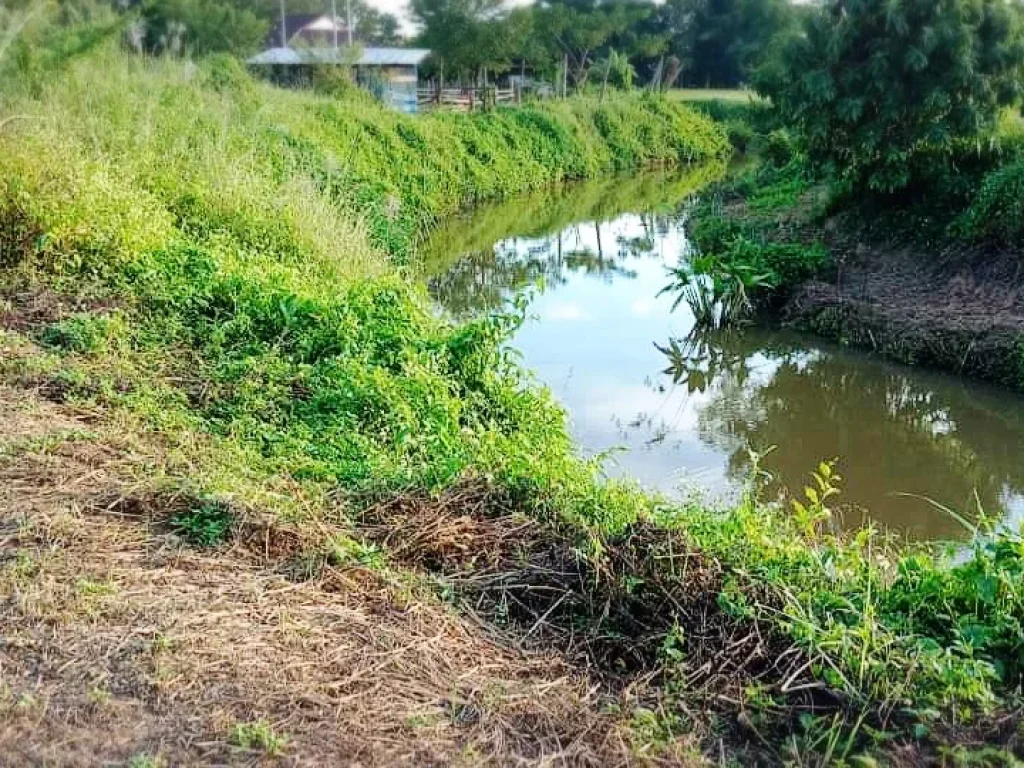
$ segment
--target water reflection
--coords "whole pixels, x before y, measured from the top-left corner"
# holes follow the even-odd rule
[[[671,297],[658,295],[669,267],[690,251],[685,230],[686,200],[708,175],[701,170],[681,177],[653,175],[545,193],[482,209],[439,230],[424,249],[426,280],[437,302],[458,318],[499,308],[518,290],[541,279],[546,287],[531,303],[532,316],[513,340],[525,362],[566,406],[575,436],[588,453],[622,446],[610,471],[631,475],[647,485],[675,494],[693,487],[713,496],[730,496],[750,473],[748,449],[777,448],[765,461],[780,487],[799,488],[819,460],[838,456],[845,481],[843,500],[853,509],[865,508],[882,524],[915,537],[946,538],[963,534],[955,522],[926,501],[897,494],[916,494],[965,512],[980,504],[991,513],[1024,516],[1024,398],[971,382],[895,366],[798,336],[754,330],[696,336],[685,306],[671,313]],[[862,513],[850,510],[845,522],[859,523]]]
[[[674,382],[690,390],[711,393],[700,410],[697,428],[701,440],[721,450],[727,462],[729,477],[738,482],[750,475],[749,446],[759,451],[775,445],[777,449],[765,458],[765,467],[774,475],[776,488],[799,488],[820,458],[838,457],[845,481],[843,498],[850,506],[844,522],[859,525],[864,510],[888,524],[915,535],[942,539],[963,534],[955,520],[918,497],[927,497],[959,511],[972,512],[980,507],[992,514],[1019,507],[1024,496],[1024,409],[1019,398],[976,383],[896,366],[841,349],[810,345],[804,337],[749,329],[742,333],[715,333],[670,344],[666,349]]]
[[[718,167],[700,167],[685,173],[657,172],[552,188],[497,205],[485,206],[466,216],[455,217],[436,229],[421,250],[424,274],[432,295],[457,319],[503,307],[510,296],[525,287],[540,282],[552,289],[565,284],[573,274],[592,276],[607,281],[637,277],[629,262],[651,256],[678,223],[679,209],[694,192],[722,171]],[[626,211],[638,212],[633,226],[624,231],[615,221]]]

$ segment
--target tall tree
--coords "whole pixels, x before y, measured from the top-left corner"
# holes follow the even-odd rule
[[[733,87],[746,81],[775,37],[793,26],[798,12],[789,0],[668,0],[659,12],[660,21],[671,36],[671,51],[681,62],[685,81],[694,84]]]
[[[198,55],[215,52],[229,52],[243,55],[257,50],[266,38],[270,23],[250,7],[230,0],[146,0],[142,5],[142,17],[145,27],[145,44],[148,49],[158,51],[183,49]]]
[[[505,48],[501,43],[503,26],[500,22],[505,16],[504,0],[410,0],[410,12],[420,31],[417,42],[433,51],[433,59],[449,73],[475,76],[482,68],[500,66],[505,61]]]
[[[949,166],[961,140],[978,136],[993,126],[1001,108],[1014,102],[1021,94],[1021,77],[1024,60],[1019,3],[1014,0],[825,0],[821,8],[807,18],[802,34],[794,35],[758,77],[758,89],[772,100],[802,137],[812,162],[837,172],[856,188],[890,192],[910,186],[915,174]]]
[[[653,7],[646,3],[618,1],[614,2],[602,2],[598,0],[546,0],[535,8],[537,18],[535,23],[553,56],[557,58],[565,57],[568,64],[568,72],[576,89],[582,88],[587,84],[591,67],[598,57],[617,37],[624,38],[628,32],[650,16]]]
[[[392,14],[381,11],[374,7],[364,0],[348,0],[349,6],[339,3],[339,8],[350,7],[352,15],[353,31],[356,39],[370,45],[381,46],[397,46],[403,42],[398,18]]]

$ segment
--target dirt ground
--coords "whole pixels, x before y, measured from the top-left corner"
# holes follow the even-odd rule
[[[212,551],[187,548],[166,527],[166,500],[149,492],[148,475],[161,463],[160,451],[104,430],[93,417],[41,398],[37,392],[0,386],[0,766],[219,765],[626,765],[641,759],[628,738],[624,717],[597,685],[555,655],[515,650],[439,601],[422,596],[413,577],[361,568],[319,567],[310,578],[298,579],[288,567],[303,550],[306,532],[257,518],[244,520],[231,544]],[[247,724],[270,738],[243,738]],[[665,763],[678,764],[684,758],[664,755]]]
[[[845,249],[833,274],[803,284],[789,299],[783,309],[783,320],[789,325],[853,345],[872,349],[900,362],[938,367],[944,370],[976,376],[1017,389],[1024,389],[1024,255],[1017,253],[926,253],[907,250],[859,246]]]

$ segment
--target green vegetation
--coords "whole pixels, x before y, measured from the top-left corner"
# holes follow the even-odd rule
[[[959,143],[992,131],[1002,108],[1018,100],[1024,52],[1020,8],[1003,0],[861,0],[851,3],[830,0],[817,12],[809,14],[802,35],[797,35],[759,72],[758,89],[772,100],[790,127],[800,135],[810,162],[860,191],[894,192],[952,165],[963,149]]]
[[[1007,245],[1018,243],[1024,234],[1024,161],[1017,160],[992,171],[984,177],[976,194],[968,207],[952,225],[953,231],[971,240],[992,241]]]
[[[766,305],[795,325],[841,341],[864,346],[901,361],[980,376],[1020,390],[1024,383],[1012,360],[1021,328],[1010,316],[989,306],[1006,287],[1016,296],[1019,239],[1022,232],[1020,200],[1021,122],[1017,103],[1024,62],[1024,14],[1019,4],[995,0],[951,0],[939,2],[865,0],[853,3],[827,2],[804,10],[801,34],[788,36],[758,70],[755,84],[764,101],[709,100],[698,108],[726,126],[732,144],[753,163],[717,189],[695,213],[694,237],[702,256],[677,276],[671,288],[713,326],[723,315],[747,317],[754,305]],[[963,322],[977,307],[952,308],[945,303],[954,285],[963,280],[977,285],[975,300],[986,322]],[[938,321],[915,323],[912,316],[923,309]],[[878,276],[892,271],[890,285]]]
[[[237,723],[234,727],[231,738],[232,743],[243,749],[260,751],[271,757],[277,757],[282,753],[287,743],[287,739],[275,733],[269,724],[262,720],[246,723]]]
[[[604,88],[605,72],[610,71],[609,86],[629,89],[633,84],[669,88],[677,82],[690,85],[735,88],[745,82],[771,46],[772,40],[791,29],[803,11],[786,0],[673,0],[660,4],[644,0],[597,2],[593,0],[550,0],[524,7],[512,7],[502,0],[413,0],[410,11],[421,30],[416,42],[433,50],[431,73],[475,82],[483,72],[498,74],[528,66],[532,75],[560,89],[563,81],[576,93]]]
[[[132,41],[140,48],[153,53],[189,53],[195,55],[222,53],[246,55],[256,52],[265,45],[270,31],[279,23],[280,4],[275,0],[145,0],[138,6],[138,37]],[[401,43],[398,20],[394,15],[382,12],[362,0],[348,0],[346,7],[354,21],[354,36],[364,44],[389,46]],[[292,0],[285,5],[288,14],[325,14],[330,9],[316,0]],[[132,4],[124,3],[121,7],[130,8]]]
[[[675,305],[685,302],[700,327],[716,328],[750,321],[756,311],[778,301],[785,293],[822,269],[829,262],[829,251],[818,237],[804,234],[804,224],[820,215],[812,184],[800,158],[794,156],[785,136],[776,130],[764,137],[750,128],[752,143],[759,147],[763,159],[708,190],[694,210],[691,236],[697,252],[686,262],[671,270],[671,281],[664,291],[677,294]],[[782,165],[773,164],[775,157]]]
[[[207,500],[174,515],[170,522],[173,530],[189,543],[202,547],[210,547],[221,543],[228,538],[234,521],[232,515],[225,505],[212,500]]]
[[[707,742],[771,760],[843,760],[893,749],[928,756],[963,737],[1012,742],[1000,729],[1020,704],[1024,542],[1017,532],[980,531],[969,555],[895,552],[869,530],[847,540],[821,532],[840,482],[827,463],[818,468],[793,515],[761,502],[756,487],[729,513],[673,504],[602,476],[600,461],[579,458],[557,402],[518,368],[504,342],[521,318],[515,311],[453,325],[438,316],[401,270],[434,220],[472,202],[642,165],[721,160],[728,148],[723,132],[700,114],[656,96],[577,100],[470,116],[438,115],[417,120],[381,110],[368,99],[336,100],[257,85],[229,59],[211,58],[196,68],[178,61],[137,59],[103,49],[74,60],[3,103],[34,120],[0,131],[0,218],[4,298],[16,314],[25,294],[75,300],[74,317],[27,316],[17,329],[45,346],[37,353],[0,362],[1,373],[156,435],[167,448],[171,477],[217,503],[179,514],[172,525],[201,544],[226,536],[228,502],[297,519],[325,517],[355,523],[370,504],[413,490],[429,498],[476,483],[488,494],[457,514],[493,521],[503,511],[538,534],[527,542],[498,535],[500,564],[566,588],[560,592],[502,583],[545,603],[539,615],[496,600],[474,602],[487,617],[526,633],[558,626],[610,674],[654,673],[664,695],[656,715],[637,711],[638,734],[665,743],[694,724],[690,696],[708,706]],[[764,243],[748,232],[720,227],[708,241],[729,269],[773,286],[797,278],[816,265],[821,255]],[[796,200],[806,188],[788,171],[750,207],[766,220],[780,200]],[[284,744],[265,722],[237,725],[234,743],[276,754]],[[726,661],[729,705],[688,685]],[[381,564],[375,545],[334,544],[338,560]],[[457,596],[480,597],[446,570]]]

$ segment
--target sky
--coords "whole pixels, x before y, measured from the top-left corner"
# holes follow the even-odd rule
[[[380,10],[394,15],[398,18],[402,25],[402,32],[406,35],[413,35],[416,31],[409,17],[408,10],[408,0],[367,0],[368,4]],[[507,0],[507,5],[512,6],[527,5],[533,0]],[[338,0],[339,6],[339,12],[343,14],[342,7],[343,9],[342,0]]]

